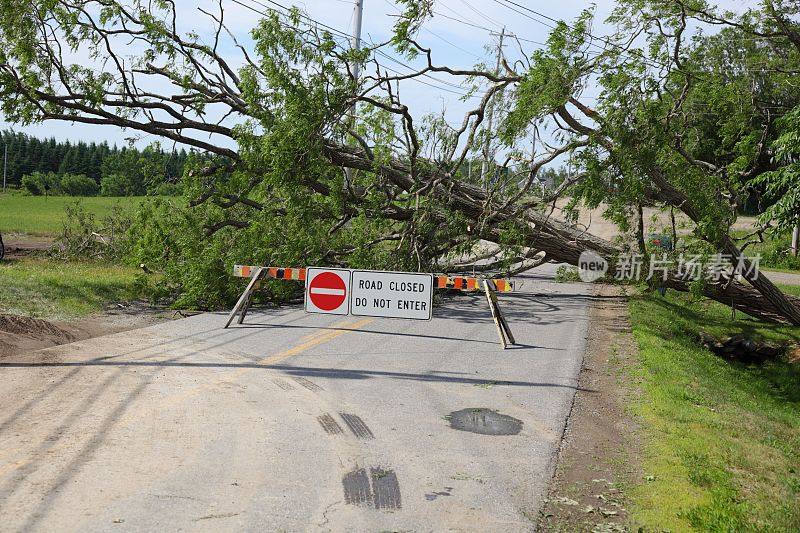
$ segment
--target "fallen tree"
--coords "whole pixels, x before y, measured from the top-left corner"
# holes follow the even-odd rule
[[[526,234],[526,246],[538,253],[543,253],[548,261],[577,265],[581,254],[589,249],[607,258],[620,257],[625,251],[622,246],[595,236],[580,228],[547,216],[533,209],[517,210],[508,207],[504,210],[498,210],[495,215],[498,222],[513,220]],[[716,283],[705,283],[701,289],[704,296],[758,318],[770,321],[787,321],[787,316],[781,308],[776,306],[771,299],[755,288],[729,279]],[[477,220],[483,215],[489,194],[483,189],[462,183],[448,188],[443,179],[441,184],[432,187],[430,194],[439,196],[460,211]],[[374,162],[362,150],[331,145],[326,152],[332,163],[350,168],[366,170],[373,169]],[[409,171],[402,163],[395,161],[376,169],[378,173],[395,181],[398,186],[410,188]],[[693,280],[683,278],[673,273],[663,283],[664,287],[690,293]],[[498,231],[489,231],[481,237],[492,242],[499,242],[503,239]],[[800,308],[800,298],[780,294],[791,307]],[[434,175],[425,177],[426,183],[434,183],[442,178]],[[761,283],[770,287],[771,282],[762,276]],[[729,251],[741,254],[737,248]]]
[[[604,201],[623,228],[634,207],[646,203],[680,209],[694,223],[693,236],[714,250],[726,253],[734,264],[750,264],[729,233],[747,182],[769,168],[768,143],[774,119],[757,98],[739,118],[745,130],[736,139],[720,138],[708,132],[709,120],[691,111],[711,85],[716,88],[731,83],[696,69],[715,51],[716,41],[687,48],[683,35],[692,14],[679,4],[645,17],[623,1],[616,16],[629,24],[597,48],[587,12],[572,24],[558,23],[545,48],[512,63],[503,58],[499,70],[437,66],[432,51],[416,41],[416,32],[433,13],[431,2],[406,2],[392,45],[402,53],[423,58],[423,66],[400,73],[381,64],[389,45],[380,43],[356,52],[333,31],[300,12],[259,11],[263,17],[252,31],[254,50],[247,50],[225,24],[225,6],[202,13],[216,25],[212,43],[180,28],[181,13],[173,2],[85,0],[1,4],[0,96],[6,117],[23,123],[57,120],[122,127],[200,149],[185,179],[190,208],[178,217],[170,206],[161,214],[185,222],[169,231],[165,222],[143,248],[182,277],[202,255],[202,273],[191,271],[193,283],[223,274],[231,254],[250,250],[254,261],[299,261],[360,266],[438,270],[452,267],[517,272],[549,260],[576,265],[582,252],[592,250],[612,261],[629,250],[628,243],[602,240],[583,228],[554,217],[555,200],[566,195],[594,207]],[[703,295],[758,317],[800,324],[800,300],[784,295],[767,278],[745,271],[748,286],[734,281],[704,284]],[[465,80],[465,97],[479,100],[456,127],[439,116],[416,119],[399,95],[402,82],[433,79],[434,74]],[[577,169],[568,179],[550,191],[539,186],[541,170],[566,159]],[[604,96],[594,107],[582,102],[581,93],[590,78],[600,77]],[[664,285],[681,291],[690,291],[691,282],[673,272]],[[657,45],[651,58],[632,46],[641,34]],[[782,101],[800,102],[794,88],[780,88]],[[221,52],[223,40],[241,53],[236,60]],[[480,178],[464,170],[471,162],[482,164]],[[742,105],[742,99],[728,93],[725,105]],[[89,56],[77,61],[69,55],[88,50]],[[236,2],[253,12],[261,9],[247,2]],[[736,83],[748,84],[751,75],[745,72]],[[795,64],[796,54],[784,54],[785,62]],[[355,76],[356,67],[368,69],[360,79]],[[485,241],[497,246],[487,253]]]

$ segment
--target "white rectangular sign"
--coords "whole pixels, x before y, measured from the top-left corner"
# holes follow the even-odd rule
[[[350,288],[350,311],[351,315],[425,320],[432,319],[433,276],[428,274],[353,270]]]

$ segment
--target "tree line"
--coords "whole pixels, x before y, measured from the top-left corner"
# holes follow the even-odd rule
[[[5,129],[2,133],[3,148],[7,150],[5,162],[6,179],[9,186],[26,188],[31,194],[65,194],[88,195],[100,193],[110,196],[119,196],[153,194],[173,194],[178,191],[180,178],[189,155],[185,149],[166,151],[157,143],[140,150],[134,147],[111,145],[107,143],[58,141],[54,138],[45,139]]]

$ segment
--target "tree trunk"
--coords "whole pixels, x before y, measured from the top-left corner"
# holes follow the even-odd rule
[[[735,244],[730,237],[726,235],[723,241],[723,251],[731,256],[734,265],[741,265],[742,275],[754,288],[766,298],[779,313],[788,319],[793,325],[800,325],[800,307],[797,302],[793,302],[765,276],[761,273],[757,271],[753,272],[752,264]]]
[[[789,322],[795,325],[800,325],[800,306],[795,299],[791,299],[776,287],[769,279],[757,272],[751,272],[751,263],[742,253],[727,233],[722,240],[722,252],[731,256],[732,263],[741,265],[744,271],[743,276],[761,295],[768,300],[776,313],[782,315]],[[657,188],[657,192],[652,191],[650,194],[654,200],[665,202],[670,205],[680,208],[691,220],[699,225],[701,217],[700,213],[686,195],[672,185],[661,170],[657,167],[650,170],[648,174]],[[727,305],[732,305],[727,302],[721,302]]]
[[[670,209],[671,231],[672,241],[671,246],[672,250],[677,250],[677,241],[678,237],[677,236],[676,221],[674,211],[674,207],[670,205]]]
[[[545,252],[551,261],[565,263],[577,266],[581,253],[591,249],[611,262],[612,267],[623,251],[618,245],[532,209],[520,213],[513,205],[494,214],[493,222],[513,220],[518,222],[526,237],[526,245],[532,249]],[[754,288],[735,282],[726,285],[707,284],[703,292],[705,296],[728,306],[735,302],[738,309],[752,316],[766,320],[788,322],[800,325],[800,298],[790,297],[784,294],[762,275],[755,279],[752,275],[747,278]],[[485,216],[487,193],[481,188],[455,180],[434,170],[423,176],[418,176],[422,183],[432,185],[427,193],[446,203],[449,207],[477,220]],[[409,191],[420,184],[415,182],[404,162],[392,160],[377,167],[361,148],[337,145],[329,142],[325,147],[325,154],[333,164],[371,171],[376,171],[404,190]],[[690,282],[673,276],[665,283],[666,287],[685,292],[689,292]],[[501,241],[500,231],[489,226],[483,237],[496,243]],[[742,254],[728,237],[725,252],[738,259]],[[672,189],[673,197],[667,197],[677,206],[682,201],[689,202],[679,191]],[[682,208],[691,218],[694,213]]]
[[[646,255],[646,246],[644,232],[644,223],[643,208],[641,204],[637,204],[637,229],[636,236],[640,254]]]

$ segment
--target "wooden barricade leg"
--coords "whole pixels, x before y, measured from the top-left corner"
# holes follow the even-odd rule
[[[500,319],[501,324],[507,337],[509,341],[512,345],[516,344],[514,337],[506,320],[499,308],[499,304],[496,302],[497,313]]]
[[[260,287],[260,283],[257,283],[249,295],[240,313],[239,312],[239,317],[237,321],[238,324],[243,324],[243,322],[252,302],[254,292]]]
[[[505,318],[500,309],[498,300],[495,292],[493,290],[494,299],[494,303],[498,317],[499,317],[501,325],[505,332],[508,339],[512,345],[516,344],[515,339],[507,322]]]
[[[511,333],[500,311],[497,301],[496,295],[490,286],[490,282],[487,280],[483,280],[484,289],[492,316],[496,326],[503,350],[507,348],[508,344],[506,337],[506,333]],[[513,345],[513,338],[509,334],[509,339]]]
[[[242,323],[246,309],[249,305],[252,294],[256,287],[265,269],[261,267],[253,274],[247,287],[237,302],[230,314],[224,328],[228,328],[236,316],[241,312],[242,316],[239,323]]]

